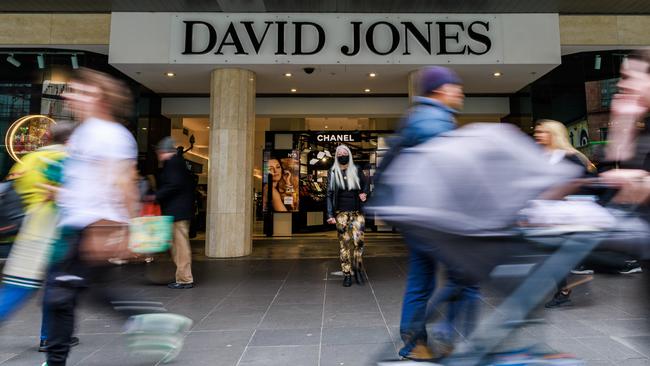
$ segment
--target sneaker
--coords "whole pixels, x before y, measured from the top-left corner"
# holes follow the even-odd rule
[[[38,352],[47,352],[47,340],[43,339],[39,342]],[[80,342],[78,337],[71,337],[69,346],[72,347],[77,346],[79,343]]]
[[[433,351],[425,344],[421,342],[417,342],[417,344],[411,348],[406,346],[401,349],[399,353],[400,356],[406,359],[414,361],[431,361],[436,358]]]
[[[585,267],[586,266],[582,265],[571,270],[571,273],[575,275],[589,275],[594,274],[594,271]]]
[[[637,261],[626,261],[625,267],[617,272],[621,274],[630,274],[641,273],[643,272],[641,267],[640,266]]]
[[[194,287],[193,283],[180,283],[174,282],[167,285],[167,287],[171,289],[190,289]]]
[[[564,293],[560,291],[554,295],[553,299],[546,303],[545,306],[547,308],[555,308],[563,306],[568,306],[572,305],[572,302],[570,298],[570,292],[566,293]]]
[[[109,261],[108,262],[115,265],[123,265],[128,263],[128,260],[123,259],[119,258],[111,258],[107,260]]]

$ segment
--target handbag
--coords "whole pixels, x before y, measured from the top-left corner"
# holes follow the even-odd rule
[[[100,220],[88,226],[83,231],[79,250],[82,258],[87,261],[92,262],[104,262],[111,258],[127,259],[133,257],[133,253],[129,249],[129,224],[108,220]]]

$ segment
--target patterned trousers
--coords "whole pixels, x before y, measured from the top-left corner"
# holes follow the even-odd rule
[[[339,212],[336,217],[336,224],[340,246],[340,257],[342,272],[346,275],[351,275],[352,269],[357,268],[362,259],[364,242],[365,219],[362,213],[356,211],[351,212]]]

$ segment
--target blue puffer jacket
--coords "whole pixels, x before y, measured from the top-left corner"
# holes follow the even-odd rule
[[[422,143],[442,133],[450,131],[455,128],[454,115],[456,111],[434,100],[424,97],[413,97],[414,103],[403,120],[398,132],[399,136],[394,142],[401,148],[414,146]]]
[[[373,178],[375,186],[375,188],[368,207],[386,205],[390,205],[393,199],[393,195],[391,189],[382,183],[381,176],[393,159],[399,155],[402,149],[415,146],[425,142],[443,133],[453,130],[456,126],[454,120],[454,115],[456,111],[434,100],[424,97],[414,97],[412,106],[402,120],[398,132],[397,136],[388,141],[390,148],[382,160],[377,169]]]

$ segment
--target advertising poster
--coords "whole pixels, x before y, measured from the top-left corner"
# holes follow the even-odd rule
[[[67,106],[63,98],[63,94],[66,90],[67,84],[63,82],[56,82],[49,80],[45,80],[43,83],[41,105],[41,114],[46,115],[56,120],[73,120],[74,118],[71,110],[67,108]]]
[[[297,150],[274,150],[264,152],[263,197],[263,203],[264,211],[281,212],[299,212],[299,184],[300,162],[300,152]]]

